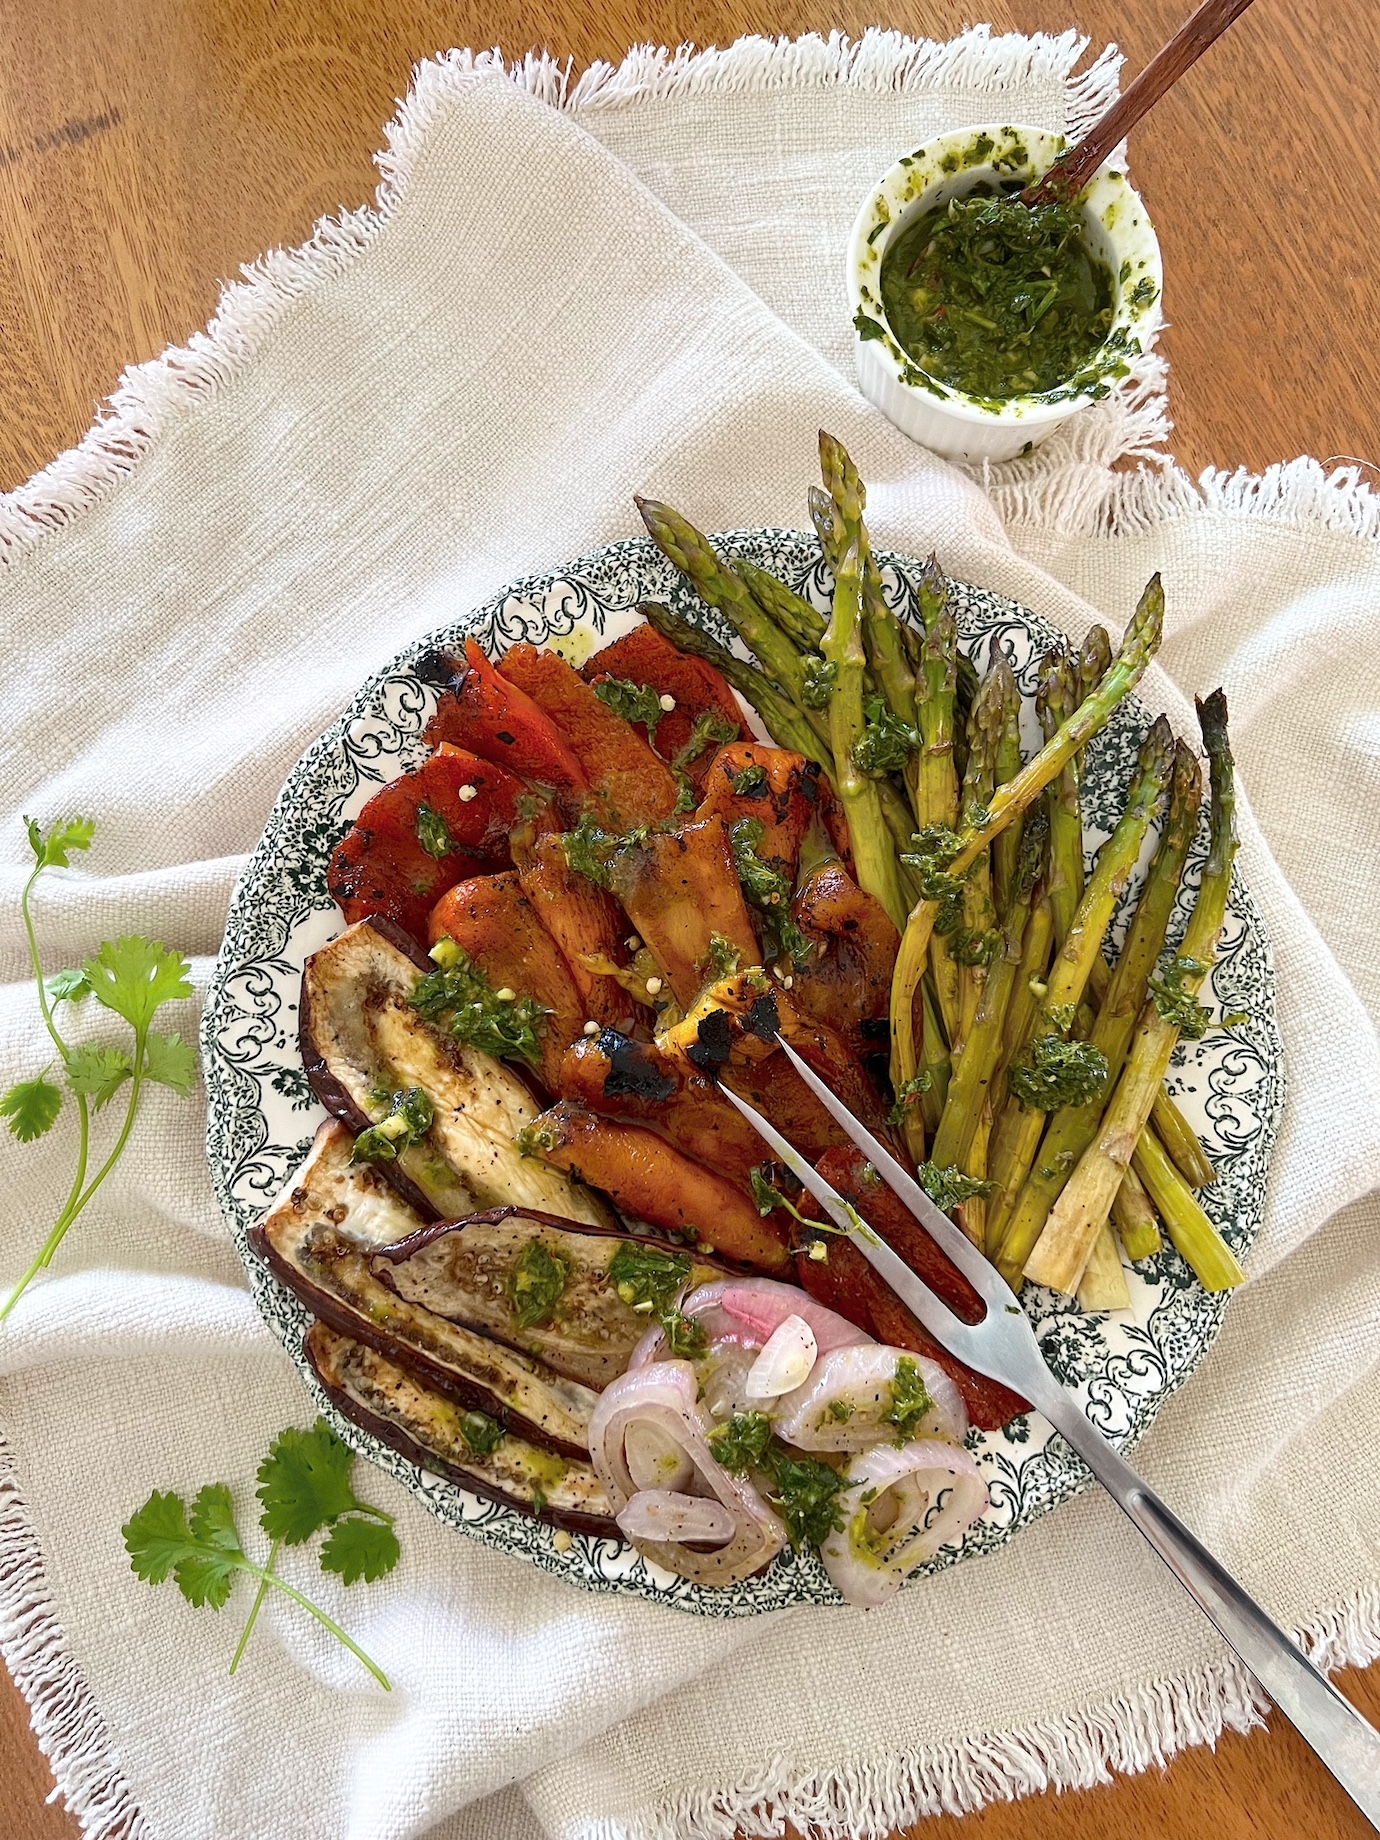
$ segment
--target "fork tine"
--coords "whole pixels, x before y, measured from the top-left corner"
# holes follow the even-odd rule
[[[824,1208],[840,1231],[849,1236],[894,1292],[941,1343],[963,1358],[973,1358],[977,1351],[976,1337],[978,1325],[966,1324],[949,1309],[900,1258],[768,1120],[720,1082],[719,1091],[739,1110],[780,1160]]]
[[[849,1110],[779,1033],[776,1039],[798,1074],[837,1122],[857,1148],[864,1152],[875,1169],[971,1282],[990,1307],[1003,1308],[1016,1302],[1015,1295],[996,1269],[874,1135]]]

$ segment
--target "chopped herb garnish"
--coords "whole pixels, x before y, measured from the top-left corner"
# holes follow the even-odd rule
[[[681,1314],[675,1303],[691,1276],[692,1262],[688,1255],[673,1253],[646,1245],[630,1244],[617,1247],[606,1272],[620,1299],[634,1311],[657,1319],[664,1330],[670,1355],[679,1359],[695,1359],[706,1350],[708,1340],[701,1325]]]
[[[989,1195],[994,1192],[996,1184],[965,1174],[953,1165],[941,1167],[927,1161],[917,1169],[917,1177],[925,1191],[940,1209],[947,1213],[970,1199]]]
[[[1162,1018],[1176,1028],[1183,1037],[1192,1040],[1201,1039],[1211,1023],[1211,1010],[1197,1001],[1196,988],[1210,968],[1200,961],[1185,957],[1175,957],[1158,976],[1150,978],[1149,989],[1157,1010]],[[1193,979],[1194,989],[1187,988],[1188,979]]]
[[[792,884],[790,878],[759,855],[757,849],[765,835],[765,826],[759,818],[741,818],[730,824],[729,835],[734,861],[745,896],[763,917],[770,958],[788,956],[798,965],[803,965],[809,957],[809,942],[795,921],[791,911]]]
[[[826,708],[838,683],[839,669],[837,661],[827,661],[815,654],[807,653],[802,656],[803,684],[801,698],[806,707],[818,710]]]
[[[528,1242],[515,1261],[508,1282],[508,1293],[519,1329],[527,1329],[543,1325],[551,1319],[568,1283],[569,1267],[568,1262],[552,1252],[543,1240],[535,1238]]]
[[[653,687],[639,685],[633,682],[609,677],[593,684],[594,694],[617,714],[629,723],[640,723],[646,725],[648,742],[654,746],[657,727],[663,715],[659,694]]]
[[[1089,1041],[1065,1041],[1055,1034],[1037,1038],[1011,1062],[1008,1071],[1008,1091],[1027,1109],[1052,1111],[1064,1106],[1082,1106],[1101,1095],[1109,1072],[1105,1054]]]
[[[461,1415],[459,1421],[460,1433],[465,1443],[474,1454],[482,1456],[491,1454],[507,1435],[505,1428],[491,1416],[475,1409]]]
[[[426,1093],[419,1088],[412,1087],[393,1092],[389,1100],[389,1111],[384,1119],[367,1128],[356,1137],[351,1157],[353,1163],[393,1163],[425,1135],[433,1123],[434,1109]]]
[[[702,1325],[673,1309],[662,1313],[659,1320],[666,1337],[668,1351],[672,1358],[693,1360],[705,1353],[708,1347],[708,1337]]]
[[[455,1041],[500,1058],[537,1062],[540,1057],[539,1037],[550,1009],[527,996],[500,997],[482,971],[453,940],[446,939],[431,950],[439,969],[417,979],[410,1005],[427,1020],[444,1027]]]
[[[737,1474],[755,1469],[768,1479],[768,1497],[781,1514],[794,1547],[818,1546],[843,1525],[837,1497],[847,1485],[841,1473],[822,1461],[795,1453],[772,1434],[770,1418],[760,1412],[738,1413],[709,1433],[709,1444],[719,1462]]]
[[[708,1440],[716,1458],[726,1469],[739,1474],[763,1464],[772,1436],[771,1419],[759,1410],[736,1414],[710,1432]]]
[[[835,1399],[829,1403],[828,1410],[829,1415],[835,1422],[842,1423],[848,1422],[854,1414],[855,1409],[853,1405],[844,1399]]]
[[[611,831],[601,825],[591,810],[586,809],[574,830],[563,834],[561,839],[569,868],[607,891],[611,886],[609,864],[618,851],[642,843],[648,835],[647,827],[640,827],[625,833]]]
[[[903,1355],[897,1362],[892,1388],[892,1404],[886,1415],[886,1422],[894,1426],[897,1432],[897,1442],[903,1444],[914,1436],[920,1423],[933,1408],[934,1404],[915,1359]]]
[[[708,954],[708,966],[717,982],[738,972],[742,954],[735,943],[715,931],[711,936]]]
[[[889,1115],[889,1123],[895,1128],[903,1128],[908,1112],[931,1087],[933,1082],[932,1075],[928,1069],[922,1068],[899,1088]]]
[[[730,780],[735,797],[760,798],[769,792],[769,779],[765,768],[759,764],[752,763],[742,769],[736,776],[730,775]]]
[[[881,697],[868,698],[865,706],[863,731],[853,746],[853,761],[860,771],[872,779],[903,771],[911,755],[922,744],[918,732],[889,710]]]
[[[455,852],[457,846],[444,818],[427,804],[418,806],[415,823],[416,835],[423,850],[429,855],[439,860]]]

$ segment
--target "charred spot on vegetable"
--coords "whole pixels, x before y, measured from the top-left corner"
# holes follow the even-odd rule
[[[858,769],[869,778],[879,779],[903,771],[913,752],[921,746],[921,739],[917,731],[892,712],[881,697],[871,697],[865,702],[863,731],[852,748],[853,760]]]
[[[473,1410],[460,1415],[458,1423],[461,1435],[469,1449],[477,1455],[490,1455],[508,1434],[505,1429],[496,1419],[481,1411]]]
[[[367,1128],[356,1137],[350,1159],[355,1164],[395,1162],[402,1153],[413,1146],[430,1129],[434,1116],[434,1109],[428,1096],[419,1088],[411,1087],[385,1095],[390,1110],[384,1119]]]
[[[662,1070],[646,1045],[630,1038],[611,1028],[605,1028],[598,1038],[598,1048],[609,1063],[609,1070],[604,1079],[603,1090],[607,1097],[631,1096],[662,1104],[676,1091],[676,1080]]]
[[[415,824],[416,835],[421,848],[432,858],[439,860],[455,852],[457,846],[444,818],[424,802],[417,809]]]
[[[914,1436],[920,1423],[935,1406],[916,1361],[912,1357],[904,1356],[898,1359],[892,1386],[892,1401],[885,1420],[897,1430],[897,1444],[904,1444]]]
[[[526,995],[500,998],[486,976],[454,941],[444,940],[431,950],[439,969],[418,979],[409,1002],[422,1018],[446,1029],[453,1040],[499,1058],[514,1059],[535,1063],[540,1059],[539,1035],[551,1010]]]
[[[732,1034],[730,1020],[725,1010],[714,1009],[698,1021],[696,1042],[686,1048],[686,1057],[701,1071],[716,1076],[729,1060],[732,1047]]]
[[[780,1027],[780,1013],[774,994],[768,990],[757,996],[744,1014],[742,1020],[744,1029],[767,1045],[776,1040]]]
[[[1204,1036],[1211,1022],[1211,1010],[1198,1002],[1196,992],[1210,967],[1198,960],[1188,957],[1175,957],[1148,985],[1158,1014],[1188,1040],[1198,1040]],[[1188,980],[1192,980],[1193,988],[1187,988]]]
[[[551,1319],[569,1281],[569,1264],[555,1253],[539,1238],[533,1238],[523,1249],[514,1262],[508,1281],[508,1293],[519,1329],[535,1328],[543,1325]]]
[[[996,1184],[966,1174],[953,1165],[941,1167],[927,1161],[917,1169],[917,1178],[925,1191],[941,1210],[948,1213],[969,1200],[990,1195],[995,1191]]]
[[[1023,1108],[1050,1112],[1065,1106],[1081,1106],[1101,1096],[1109,1073],[1105,1054],[1090,1041],[1066,1041],[1054,1034],[1035,1039],[1008,1067],[1008,1089]]]

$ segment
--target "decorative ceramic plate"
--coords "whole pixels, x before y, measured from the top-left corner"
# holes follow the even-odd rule
[[[325,881],[331,851],[374,790],[426,758],[423,732],[439,691],[433,654],[475,634],[494,657],[519,639],[554,645],[575,663],[635,623],[638,601],[658,598],[730,643],[728,627],[698,602],[648,541],[616,543],[557,572],[518,581],[466,618],[417,642],[362,687],[340,719],[309,749],[290,776],[236,892],[205,1010],[202,1038],[209,1107],[208,1154],[213,1182],[261,1312],[297,1363],[312,1399],[351,1446],[401,1480],[449,1527],[585,1588],[639,1595],[705,1615],[750,1614],[803,1602],[840,1602],[815,1556],[784,1554],[764,1575],[732,1588],[706,1589],[668,1575],[616,1540],[576,1535],[571,1546],[545,1525],[421,1470],[332,1411],[301,1350],[310,1315],[250,1251],[246,1235],[301,1161],[324,1114],[304,1074],[297,1042],[298,983],[305,958],[342,928]],[[1170,1079],[1180,1103],[1205,1143],[1219,1175],[1203,1204],[1238,1256],[1247,1252],[1261,1224],[1268,1161],[1285,1094],[1269,945],[1259,909],[1237,878],[1211,983],[1211,1001],[1232,1023],[1181,1049]],[[1136,1441],[1215,1339],[1227,1300],[1206,1294],[1171,1248],[1130,1272],[1131,1311],[1091,1317],[1053,1293],[1027,1290],[1026,1302],[1053,1370],[1082,1400],[1092,1421],[1119,1447]],[[969,1439],[990,1489],[990,1508],[960,1544],[939,1553],[926,1572],[991,1549],[1089,1484],[1088,1473],[1041,1419],[1033,1416]],[[981,589],[956,583],[951,585],[963,646],[974,656],[998,633],[1011,645],[1026,706],[1027,746],[1038,741],[1032,702],[1039,657],[1058,637],[1038,616]],[[1085,824],[1090,855],[1114,825],[1148,715],[1133,696],[1088,750],[1084,774]],[[727,535],[724,548],[769,568],[826,611],[829,585],[814,538],[786,530]],[[917,620],[914,563],[881,554],[886,594],[906,619]],[[1205,851],[1205,828],[1185,876],[1170,937],[1181,936]]]

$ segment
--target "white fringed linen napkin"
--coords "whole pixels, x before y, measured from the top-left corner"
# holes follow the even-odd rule
[[[1079,635],[1098,614],[1119,625],[1152,567],[1164,571],[1171,629],[1145,699],[1192,733],[1185,693],[1226,683],[1247,788],[1242,866],[1271,926],[1291,1087],[1263,1232],[1219,1343],[1140,1450],[1146,1473],[1284,1623],[1304,1629],[1328,1666],[1380,1651],[1380,1472],[1373,1459],[1380,1321],[1380,1060],[1372,918],[1380,892],[1380,688],[1373,608],[1380,603],[1380,505],[1353,479],[1301,461],[1259,480],[1187,481],[1157,453],[1166,430],[1158,365],[985,490],[911,445],[857,397],[849,377],[838,254],[855,199],[900,150],[943,128],[998,117],[1075,128],[1115,84],[1114,57],[1071,82],[1079,43],[970,35],[943,47],[883,35],[633,58],[571,87],[546,59],[513,70],[461,53],[422,68],[391,138],[378,207],[323,225],[305,250],[265,257],[191,346],[131,374],[88,440],[0,505],[0,599],[5,645],[1,1086],[45,1061],[16,916],[26,857],[19,813],[95,812],[101,829],[90,861],[44,880],[35,917],[54,966],[134,930],[189,952],[203,989],[235,878],[292,763],[366,675],[406,642],[504,583],[635,531],[634,489],[674,500],[706,528],[799,522],[820,424],[844,438],[869,482],[876,538],[1019,599]],[[637,1601],[586,1596],[445,1532],[382,1475],[368,1491],[397,1513],[405,1558],[388,1581],[345,1595],[300,1555],[283,1568],[343,1619],[396,1683],[388,1697],[297,1612],[268,1609],[240,1674],[225,1673],[235,1629],[130,1575],[118,1529],[149,1491],[225,1479],[251,1524],[254,1467],[275,1430],[311,1416],[293,1369],[253,1311],[204,1174],[201,1108],[156,1094],[118,1173],[0,1336],[0,1642],[68,1801],[100,1840],[394,1840],[436,1829],[454,1840],[721,1840],[794,1822],[826,1836],[873,1836],[925,1814],[1137,1768],[1259,1716],[1244,1676],[1102,1498],[1086,1495],[986,1559],[949,1570],[876,1615],[803,1610],[754,1621],[705,1622]],[[66,1123],[34,1147],[6,1144],[0,1272],[17,1275],[53,1217],[73,1150]]]

